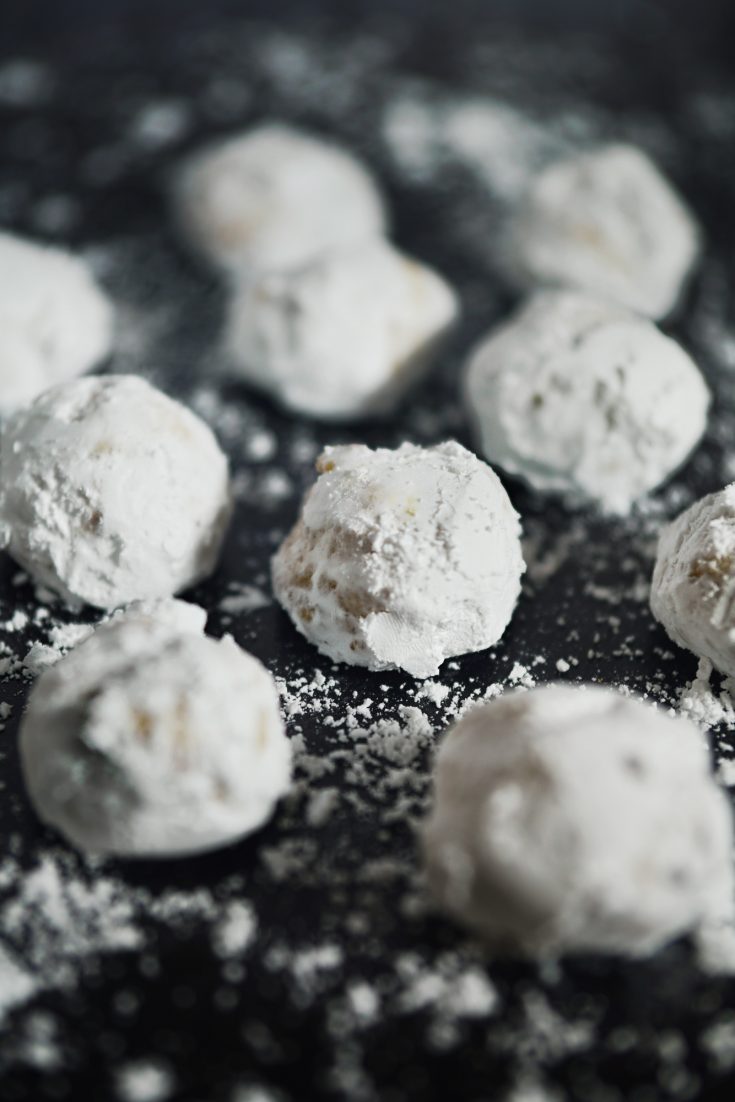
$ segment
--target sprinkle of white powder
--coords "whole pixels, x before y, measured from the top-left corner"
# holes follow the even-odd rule
[[[226,904],[222,917],[218,919],[213,929],[212,936],[214,950],[221,959],[227,959],[238,956],[245,952],[255,936],[257,929],[257,920],[251,905],[238,899]]]
[[[397,710],[387,705],[387,686],[376,686],[369,700],[350,696],[339,673],[292,669],[280,679],[279,691],[296,753],[297,784],[293,800],[283,812],[288,823],[321,826],[343,802],[384,831],[419,819],[428,799],[428,756],[446,723],[477,703],[531,677],[529,655],[490,657],[493,684],[459,674],[458,663],[447,663],[441,680],[401,687],[401,698],[422,706]],[[13,858],[0,862],[0,1020],[42,991],[75,983],[85,960],[122,948],[145,949],[151,921],[172,928],[203,925],[223,970],[259,937],[256,916],[247,898],[214,899],[209,891],[151,893],[132,887],[98,868],[92,873],[53,850],[28,870]],[[541,136],[528,114],[491,99],[466,99],[404,82],[405,91],[388,102],[383,133],[391,160],[408,181],[434,184],[448,164],[470,173],[498,207],[561,139],[561,124]],[[498,999],[483,963],[463,949],[452,957],[416,950],[414,968],[386,961],[394,986],[355,980],[343,991],[344,1018],[334,1024],[335,1047],[347,1053],[353,1033],[381,1016],[418,1004],[430,1021],[427,1039],[440,1046],[454,1042],[456,1021],[492,1014]],[[266,509],[296,491],[284,470],[253,466],[272,463],[279,443],[257,408],[223,399],[216,387],[206,383],[193,403],[230,450],[251,466],[238,472],[241,500]],[[561,1017],[541,995],[524,1000],[524,1022],[507,1030],[507,1050],[523,1069],[504,1102],[557,1102],[560,1096],[536,1079],[533,1064],[549,1065],[592,1044],[595,1021]],[[563,535],[548,537],[546,520],[530,516],[524,523],[528,590],[559,583],[562,572],[589,537],[586,521],[570,518]],[[338,945],[298,946],[283,943],[279,965],[302,996],[318,998],[322,982],[338,982],[346,959]],[[649,550],[645,552],[643,569],[612,584],[606,575],[593,580],[586,595],[597,606],[602,639],[595,651],[605,653],[604,631],[624,637],[627,621],[618,608],[633,596],[642,609],[647,598]],[[133,115],[128,142],[151,151],[175,141],[189,129],[188,105],[156,99]],[[273,879],[320,877],[316,883],[339,883],[317,846],[289,837],[261,855]],[[381,893],[404,877],[398,908],[405,916],[421,915],[421,894],[413,880],[413,854],[367,862],[355,875]],[[161,1102],[175,1090],[168,1068],[144,1059],[119,1068],[118,1097],[124,1102]],[[703,670],[683,692],[680,707],[704,726],[732,723],[734,696],[724,682],[718,694]],[[31,104],[47,97],[53,75],[34,61],[0,65],[0,103]],[[314,63],[322,56],[302,46],[296,55],[283,34],[281,46],[268,52],[268,66],[293,82],[295,102],[301,102],[304,73],[314,96],[328,66]],[[49,1022],[30,1029],[39,1012],[25,1015],[26,1037],[18,1049],[29,1064],[51,1068],[63,1058]],[[221,77],[209,81],[202,97],[221,118],[238,118],[252,93],[244,82]],[[67,628],[43,607],[33,618],[33,627],[46,633],[30,652],[53,661],[75,641]],[[700,1039],[712,1065],[725,1070],[732,1066],[733,1024],[721,1014]],[[256,586],[232,586],[218,607],[227,615],[245,614],[270,602]],[[309,467],[318,449],[312,429],[303,428],[281,444],[290,462]],[[673,496],[651,503],[631,541],[653,543],[661,517],[678,507]],[[280,1102],[280,1092],[246,1082],[232,1093],[230,1102]],[[718,363],[727,351],[728,331],[702,326],[702,338]],[[15,648],[0,643],[0,670],[7,679],[23,673]],[[29,626],[25,613],[8,609],[3,629],[13,636]],[[579,637],[560,614],[558,639],[574,654]],[[101,149],[100,165],[118,172],[125,150]],[[311,741],[298,726],[303,718],[319,718],[319,740]],[[717,773],[723,784],[735,785],[735,761],[723,760]],[[551,654],[547,661],[563,674],[578,662]],[[666,704],[676,703],[654,679],[646,691]],[[615,653],[621,663],[635,651],[630,640]],[[366,917],[357,909],[350,917],[356,930]],[[127,350],[137,364],[143,347]],[[27,578],[16,574],[12,583],[25,586]],[[671,662],[672,654],[660,651],[661,662]]]
[[[735,707],[728,685],[728,681],[724,680],[722,690],[718,693],[712,692],[711,679],[713,675],[713,667],[710,660],[703,658],[699,662],[695,678],[680,691],[680,710],[702,728],[711,728],[721,724],[728,729],[735,727]]]
[[[509,674],[509,681],[512,685],[516,685],[525,688],[533,688],[536,682],[532,675],[525,665],[519,662],[515,662]]]
[[[36,992],[40,986],[37,980],[20,966],[0,945],[0,1025],[8,1013],[17,1005],[21,1005],[30,999]]]
[[[186,104],[180,101],[160,101],[146,104],[133,119],[130,128],[130,137],[134,143],[146,149],[159,149],[176,142],[188,131],[191,122],[190,114]]]
[[[0,104],[18,107],[29,107],[41,103],[49,97],[52,87],[52,79],[50,71],[41,63],[30,59],[13,59],[0,65]]]
[[[218,606],[223,613],[235,615],[250,613],[271,604],[271,598],[256,586],[248,584],[234,582],[229,585],[230,593],[219,601]]]
[[[353,984],[348,988],[347,995],[351,1008],[357,1017],[364,1021],[373,1021],[377,1015],[380,1004],[380,999],[374,988],[363,982],[358,982]]]
[[[306,820],[309,825],[316,827],[322,825],[332,814],[339,804],[340,798],[339,790],[334,787],[327,787],[315,791],[310,795],[306,810]]]
[[[152,1059],[130,1062],[119,1069],[117,1075],[117,1096],[121,1102],[163,1102],[171,1096],[174,1088],[174,1079],[171,1071],[166,1065]]]
[[[441,705],[445,700],[451,691],[450,687],[439,683],[430,679],[426,679],[419,687],[416,693],[416,699],[425,699],[436,705]]]
[[[720,1073],[730,1072],[735,1066],[735,1014],[731,1011],[726,1011],[704,1031],[700,1037],[700,1042],[715,1070]]]

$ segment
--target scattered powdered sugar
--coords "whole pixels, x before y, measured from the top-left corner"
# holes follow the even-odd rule
[[[89,637],[93,631],[93,625],[85,624],[51,624],[48,628],[48,643],[33,643],[23,659],[23,665],[26,671],[36,677],[44,670],[55,664],[71,649]]]
[[[697,724],[706,729],[722,725],[727,729],[735,728],[735,706],[730,689],[730,679],[725,679],[719,692],[713,691],[711,684],[713,673],[712,661],[703,657],[699,662],[695,678],[680,690],[680,710]]]
[[[523,1073],[517,1082],[512,1086],[510,1091],[504,1098],[503,1102],[563,1102],[563,1097],[556,1090],[547,1087],[538,1081],[535,1074]]]
[[[142,950],[155,943],[154,924],[180,931],[203,925],[209,928],[216,956],[224,961],[241,957],[251,945],[257,929],[256,915],[250,901],[232,894],[237,885],[230,885],[231,898],[219,903],[207,888],[183,891],[167,889],[155,894],[105,873],[98,861],[85,865],[64,851],[45,851],[29,869],[22,868],[16,860],[7,856],[0,865],[0,1011],[3,1015],[43,991],[73,987],[94,959],[102,955]]]
[[[599,1067],[646,1066],[647,1083],[667,1097],[697,1097],[701,1084],[689,1058],[698,1041],[711,1070],[729,1067],[732,1031],[716,985],[700,992],[705,1028],[671,1030],[671,1015],[689,1013],[689,997],[642,1027],[603,983],[599,964],[534,973],[488,964],[478,945],[427,913],[414,830],[429,806],[432,753],[446,725],[475,704],[527,679],[602,680],[671,708],[680,706],[682,656],[653,628],[646,601],[658,528],[700,493],[725,481],[732,430],[732,386],[720,378],[710,438],[686,488],[679,481],[643,505],[631,521],[600,528],[588,517],[524,497],[524,595],[504,641],[491,651],[444,665],[437,676],[420,684],[396,676],[361,679],[296,645],[267,594],[266,562],[295,514],[300,490],[313,480],[313,460],[325,443],[363,439],[362,427],[338,436],[312,424],[286,424],[252,394],[223,386],[217,343],[219,292],[174,250],[142,234],[94,242],[85,254],[119,308],[113,370],[141,372],[187,402],[210,424],[231,460],[241,524],[232,534],[237,556],[224,565],[209,607],[257,648],[278,640],[279,691],[295,752],[297,783],[266,834],[190,874],[171,868],[161,879],[184,886],[141,889],[137,874],[82,863],[37,833],[22,841],[17,794],[3,790],[6,859],[0,864],[0,1009],[9,1041],[0,1057],[49,1071],[60,1094],[84,1047],[69,1034],[66,1009],[41,1011],[32,1003],[47,990],[70,995],[101,970],[125,1035],[156,976],[167,999],[195,997],[166,945],[172,940],[214,979],[213,1033],[239,1014],[231,1050],[239,1060],[213,1088],[230,1102],[291,1102],[279,1086],[279,1030],[304,1009],[318,1026],[325,1089],[354,1102],[373,1101],[400,1089],[398,1078],[377,1082],[375,1050],[414,1051],[406,1075],[432,1076],[431,1053],[453,1054],[458,1098],[466,1075],[479,1099],[494,1081],[504,1102],[559,1102],[568,1092],[546,1081],[574,1077],[577,1094],[617,1096]],[[116,96],[105,130],[78,153],[83,195],[20,180],[0,188],[0,213],[44,233],[78,232],[93,243],[96,231],[87,218],[97,199],[150,163],[157,173],[179,142],[238,127],[261,111],[260,87],[274,117],[309,118],[325,133],[335,132],[412,198],[437,200],[407,246],[462,258],[468,275],[458,280],[464,306],[479,332],[499,307],[487,269],[500,221],[531,171],[559,153],[605,137],[633,134],[666,152],[674,138],[656,115],[605,115],[592,92],[586,105],[554,87],[606,63],[604,55],[575,55],[504,37],[465,45],[462,76],[450,91],[395,70],[403,46],[356,29],[350,43],[250,25],[230,38],[216,27],[186,47],[198,58],[195,79],[146,84],[142,68],[134,87],[103,77]],[[0,669],[16,721],[29,675],[21,659],[32,644],[53,661],[73,643],[67,609],[37,603],[22,578],[0,616]],[[442,395],[417,390],[398,422],[372,441],[434,443],[465,430],[456,392],[457,360],[450,354],[435,376]],[[705,367],[731,369],[735,344],[727,316],[731,293],[727,264],[708,259],[690,328]],[[178,1068],[155,1057],[111,1047],[120,1102],[158,1102],[179,1094]],[[33,58],[0,65],[0,103],[19,109],[41,105],[74,81]],[[681,707],[707,724],[729,724],[728,686],[712,687],[702,675],[682,694]],[[691,125],[731,137],[728,94],[692,92]],[[628,978],[657,990],[662,970],[682,968],[681,947],[659,963],[635,965]],[[545,74],[542,110],[517,89],[524,74]],[[735,785],[735,762],[724,758],[717,771],[723,783]]]
[[[701,1035],[700,1041],[711,1065],[719,1072],[731,1072],[735,1066],[735,1012],[727,1011],[716,1019]]]
[[[444,702],[451,691],[450,687],[429,679],[426,679],[419,687],[416,692],[416,700],[424,699],[436,705],[440,705]]]
[[[225,905],[222,915],[217,920],[212,933],[213,945],[216,954],[223,959],[227,959],[241,955],[248,947],[254,938],[257,928],[257,921],[252,906],[247,902],[240,900],[234,900]]]
[[[131,140],[136,144],[147,150],[158,149],[175,143],[184,136],[191,124],[191,115],[187,104],[181,101],[171,100],[147,103],[131,120],[129,132]]]
[[[230,1102],[282,1102],[283,1094],[265,1087],[250,1085],[236,1088],[234,1093],[231,1097]]]
[[[398,1006],[404,1014],[428,1009],[432,1011],[433,1017],[428,1036],[429,1043],[439,1049],[449,1047],[456,1042],[458,1021],[465,1019],[482,1019],[493,1013],[497,1007],[497,993],[484,970],[479,965],[460,963],[455,954],[448,952],[439,957],[433,967],[428,969],[420,956],[408,952],[396,960],[396,970],[403,983]]]
[[[117,1072],[117,1096],[121,1102],[163,1102],[172,1096],[175,1085],[173,1074],[167,1066],[156,1060],[140,1060],[123,1065]]]
[[[21,967],[4,949],[0,946],[0,1025],[7,1012],[17,1005],[25,1003],[34,995],[37,989],[35,981],[28,972]]]
[[[458,163],[473,173],[493,197],[504,202],[515,200],[540,165],[565,148],[565,142],[548,127],[535,122],[525,113],[506,102],[492,98],[464,98],[444,95],[428,84],[418,85],[394,98],[387,105],[383,120],[383,136],[391,156],[416,183],[433,183],[448,163]]]
[[[230,593],[219,601],[218,607],[222,613],[235,615],[246,614],[268,606],[271,602],[271,597],[254,585],[236,582],[230,582],[229,587]]]
[[[52,95],[53,79],[50,69],[42,62],[31,58],[18,58],[5,61],[0,67],[0,104],[16,107],[36,107]]]

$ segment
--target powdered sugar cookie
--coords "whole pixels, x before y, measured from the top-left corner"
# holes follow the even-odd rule
[[[685,931],[722,929],[733,920],[732,822],[729,804],[711,776],[706,742],[692,723],[605,688],[555,685],[511,693],[469,711],[446,736],[436,760],[434,806],[423,835],[430,883],[441,906],[496,947],[531,954],[602,951],[636,956],[646,954]]]
[[[686,459],[705,431],[710,394],[699,370],[684,350],[647,320],[598,299],[571,292],[538,292],[507,322],[491,332],[474,351],[468,366],[465,385],[467,403],[484,454],[490,462],[523,479],[539,491],[562,494],[572,504],[593,503],[606,512],[626,514],[635,500],[664,482]]]
[[[0,445],[0,539],[10,553],[36,580],[68,600],[111,609],[136,599],[166,597],[194,583],[213,570],[232,509],[227,461],[208,427],[193,413],[136,376],[104,376],[75,380],[45,392],[26,410],[18,412],[8,421]]]
[[[384,241],[376,239],[351,249],[328,253],[297,269],[279,273],[266,273],[243,282],[231,298],[227,343],[231,360],[240,377],[270,393],[289,409],[333,421],[386,412],[393,408],[411,382],[428,366],[440,340],[457,315],[457,301],[450,287],[436,272],[401,254]]]
[[[317,256],[383,234],[387,218],[378,188],[366,168],[346,151],[331,143],[283,124],[264,124],[192,156],[180,171],[175,189],[175,201],[179,224],[194,247],[213,264],[227,271],[236,273],[288,269],[305,263]]]
[[[447,657],[487,648],[500,638],[510,619],[519,594],[523,569],[518,518],[495,472],[453,441],[429,449],[406,444],[394,451],[355,445],[326,449],[318,463],[320,477],[306,496],[299,521],[273,559],[274,592],[300,632],[329,658],[378,670],[399,668],[418,678],[432,676]]]
[[[113,311],[110,302],[83,261],[62,249],[45,246],[0,232],[0,413],[8,413],[29,402],[45,389],[82,373],[93,367],[109,354],[112,344]]]
[[[199,852],[221,846],[255,830],[270,816],[276,801],[287,791],[290,779],[290,747],[283,730],[274,682],[267,669],[228,638],[217,640],[203,636],[205,612],[171,600],[158,606],[135,606],[97,628],[91,636],[40,676],[31,694],[19,737],[23,771],[29,794],[39,816],[84,851],[132,856],[167,856]]]

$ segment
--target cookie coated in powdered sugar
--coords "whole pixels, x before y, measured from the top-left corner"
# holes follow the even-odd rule
[[[109,355],[112,346],[113,310],[110,301],[98,285],[84,261],[61,249],[46,246],[5,233],[0,233],[0,414],[7,414],[28,403],[45,389],[87,371]]]
[[[232,510],[228,463],[209,428],[190,411],[136,376],[105,376],[75,380],[45,392],[26,410],[16,413],[5,426],[0,445],[0,539],[11,555],[39,582],[72,603],[83,602],[108,610],[137,599],[171,596],[213,571]]]
[[[735,678],[735,482],[721,490],[697,501],[665,528],[660,537],[651,590],[651,606],[654,616],[662,624],[673,641],[702,658],[708,658],[717,669]]]
[[[282,124],[264,124],[193,155],[181,168],[174,184],[174,202],[179,225],[193,247],[210,262],[227,272],[251,274],[258,271],[286,269],[302,265],[317,255],[380,235],[386,230],[387,219],[382,197],[370,173],[355,157],[335,144]]]
[[[676,192],[643,151],[623,143],[597,147],[553,162],[534,178],[510,223],[505,244],[510,275],[523,286],[558,285],[591,292],[657,320],[673,311],[700,253],[700,235],[696,222]]]
[[[435,675],[445,658],[488,648],[502,636],[517,602],[524,565],[521,552],[519,520],[495,472],[458,444],[450,441],[428,449],[405,443],[395,451],[355,445],[327,448],[318,461],[320,476],[305,498],[300,519],[275,556],[272,565],[274,592],[300,632],[329,658],[378,670],[399,668],[420,679]]]
[[[267,669],[228,638],[217,640],[204,636],[205,611],[178,601],[134,605],[97,628],[92,635],[41,676],[32,691],[19,735],[23,773],[32,803],[41,818],[84,851],[132,856],[184,855],[222,846],[258,828],[267,818],[290,784],[290,747],[284,732],[275,685]]]
[[[602,687],[551,686],[516,692],[472,709],[446,735],[436,759],[434,806],[423,835],[430,885],[440,906],[500,950],[543,956],[574,952],[614,952],[634,956],[649,954],[682,932],[696,931],[704,942],[730,929],[733,920],[732,819],[727,799],[711,775],[706,740],[688,720],[658,711],[643,701]]]
[[[346,250],[328,253],[295,270],[266,273],[242,282],[233,294],[229,315],[227,343],[230,360],[240,377],[272,394],[288,409],[333,421],[389,412],[409,386],[429,364],[440,340],[457,316],[458,304],[452,289],[435,271],[401,254],[385,241],[377,239]]]
[[[710,395],[704,379],[689,355],[648,320],[596,298],[569,291],[540,291],[528,300],[510,320],[491,332],[471,354],[465,381],[466,401],[484,454],[489,461],[520,477],[539,491],[561,494],[572,504],[593,503],[604,512],[626,514],[636,499],[660,485],[682,465],[705,431]]]

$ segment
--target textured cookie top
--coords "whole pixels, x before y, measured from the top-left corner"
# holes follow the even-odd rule
[[[180,169],[174,195],[179,222],[192,243],[209,261],[233,273],[296,267],[324,252],[382,234],[386,228],[386,216],[380,193],[368,170],[348,152],[331,143],[282,124],[267,124],[233,137],[195,155]]]
[[[699,231],[686,206],[646,154],[631,145],[615,144],[599,147],[552,163],[535,177],[512,220],[507,243],[510,264],[517,280],[526,286],[546,284],[576,288],[596,294],[655,319],[666,316],[676,304],[700,251]]]
[[[86,371],[108,355],[112,344],[113,313],[111,304],[82,260],[60,249],[45,246],[0,232],[0,412],[8,413],[29,402],[43,390]]]
[[[326,449],[317,465],[322,474],[305,499],[301,518],[273,560],[273,576],[277,596],[303,634],[334,659],[381,669],[399,667],[420,678],[432,675],[446,657],[488,647],[500,637],[516,604],[523,569],[518,518],[495,472],[455,442],[427,448],[406,444],[394,451],[355,445]]]
[[[645,703],[605,688],[552,685],[526,692],[515,692],[471,710],[445,737],[436,761],[434,808],[426,830],[426,850],[433,887],[442,905],[498,945],[535,953],[600,950],[636,954],[650,952],[684,930],[732,920],[731,816],[727,801],[710,774],[706,741],[689,721],[660,712]]]
[[[735,483],[696,502],[665,528],[660,537],[651,590],[651,609],[676,643],[711,661],[722,672],[735,677]]]
[[[545,291],[532,296],[509,321],[492,331],[478,346],[467,365],[466,400],[486,457],[544,492],[560,493],[574,504],[592,502],[606,512],[627,513],[635,500],[664,481],[683,463],[704,432],[709,404],[709,391],[696,365],[682,348],[643,317],[577,292]]]
[[[134,855],[188,853],[225,843],[259,826],[289,783],[291,753],[283,731],[273,679],[263,666],[229,639],[216,640],[203,636],[204,611],[177,601],[132,608],[97,628],[89,638],[41,676],[32,693],[20,736],[23,765],[29,791],[39,814],[83,849]]]
[[[437,272],[400,253],[386,242],[378,239],[351,248],[328,253],[297,269],[280,273],[266,273],[243,282],[231,299],[227,339],[231,359],[241,377],[271,393],[289,409],[337,421],[391,410],[409,384],[427,367],[438,340],[456,318],[459,306],[452,290]]]
[[[11,554],[38,580],[68,599],[111,608],[135,599],[168,596],[207,573],[214,565],[231,508],[227,460],[208,427],[193,413],[136,376],[109,376],[76,380],[45,392],[27,409],[16,414],[6,425],[0,445],[0,535]]]

